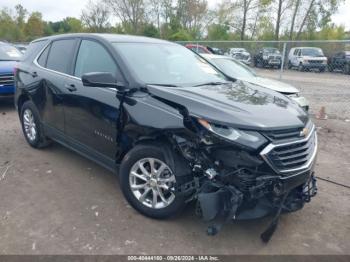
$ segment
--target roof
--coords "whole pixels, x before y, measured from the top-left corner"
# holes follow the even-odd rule
[[[63,38],[80,37],[92,37],[98,39],[103,39],[109,42],[133,42],[138,43],[136,42],[145,43],[173,43],[171,42],[159,39],[141,36],[128,35],[120,34],[108,34],[86,33],[76,33],[74,34],[64,34],[46,37],[40,38],[33,41],[34,42],[44,40],[51,40]]]

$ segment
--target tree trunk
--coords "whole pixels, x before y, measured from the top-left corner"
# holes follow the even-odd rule
[[[292,40],[293,40],[294,27],[295,23],[296,16],[299,10],[300,2],[300,0],[296,0],[295,7],[293,14],[291,23],[290,32],[289,39]]]
[[[301,24],[297,34],[296,37],[296,38],[298,41],[302,32],[302,30],[305,24],[306,20],[307,19],[312,8],[315,2],[315,0],[311,0],[310,4],[306,13],[303,19],[302,24]]]
[[[243,18],[241,30],[241,37],[240,35],[241,40],[244,40],[245,34],[246,25],[247,15],[247,8],[248,10],[247,4],[247,0],[244,0],[243,5]]]
[[[283,0],[278,0],[278,7],[276,23],[275,30],[275,40],[278,41],[279,39],[280,24],[281,20],[282,10],[282,6]]]

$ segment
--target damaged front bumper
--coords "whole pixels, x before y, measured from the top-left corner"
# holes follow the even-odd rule
[[[234,219],[239,220],[260,218],[271,214],[275,215],[270,227],[261,237],[265,241],[269,240],[276,226],[280,214],[284,212],[293,212],[300,209],[316,195],[317,191],[316,179],[314,173],[314,168],[317,152],[317,136],[314,125],[311,123],[302,130],[304,137],[295,139],[291,142],[275,141],[266,146],[257,157],[244,151],[238,151],[233,149],[221,148],[208,150],[206,161],[210,162],[211,158],[215,166],[205,169],[205,163],[194,165],[194,180],[182,186],[179,191],[186,192],[194,192],[191,199],[197,199],[197,210],[204,220],[212,223],[208,228],[208,234],[214,235],[218,232],[223,224]],[[274,137],[281,136],[278,132]]]

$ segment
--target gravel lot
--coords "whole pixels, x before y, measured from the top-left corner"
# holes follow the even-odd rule
[[[325,106],[326,112],[330,118],[350,119],[350,75],[346,75],[339,73],[332,73],[324,72],[326,73],[312,72],[299,72],[295,70],[288,70],[283,72],[281,81],[291,84],[298,88],[309,101],[311,106],[310,111],[314,114],[320,111],[321,106]],[[279,70],[263,69],[256,70],[259,75],[271,78],[279,79]]]
[[[194,214],[193,205],[189,206],[182,215],[170,220],[158,221],[146,218],[134,211],[125,201],[119,188],[117,176],[57,144],[43,150],[36,150],[29,147],[22,134],[17,114],[10,102],[0,101],[0,254],[200,254],[350,254],[350,189],[319,180],[319,194],[299,212],[282,216],[278,229],[268,245],[260,242],[259,235],[269,223],[269,219],[236,222],[226,225],[220,234],[214,237],[207,236],[205,232],[206,224],[200,221]],[[328,112],[344,118],[318,121],[320,147],[316,169],[318,176],[349,185],[350,163],[350,123],[344,120],[349,114],[350,94],[348,76],[341,75],[330,78],[330,74],[306,73],[289,72],[283,75],[284,81],[290,82],[301,88],[306,97],[311,101],[312,111],[324,104]],[[276,72],[264,70],[260,74],[278,77]]]

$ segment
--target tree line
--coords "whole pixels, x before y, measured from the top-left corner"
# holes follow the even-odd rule
[[[174,41],[209,40],[296,40],[341,39],[349,38],[349,34],[343,26],[338,26],[332,23],[331,17],[338,9],[343,0],[222,0],[210,9],[207,0],[91,0],[83,7],[79,18],[68,17],[56,22],[44,21],[41,12],[29,12],[23,5],[17,5],[12,8],[2,8],[0,12],[0,39],[15,42],[27,42],[39,37],[65,33],[88,32],[98,32],[141,35],[166,39]]]

